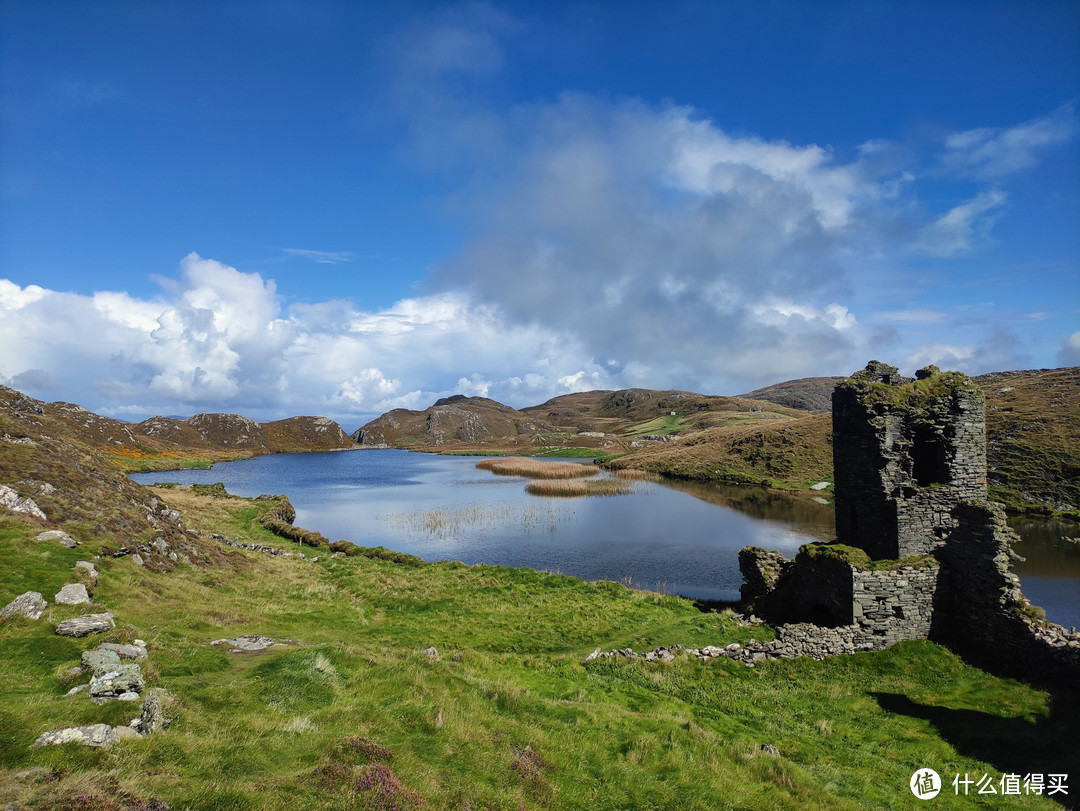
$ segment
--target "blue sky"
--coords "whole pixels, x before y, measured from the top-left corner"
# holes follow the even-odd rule
[[[270,418],[299,413],[327,414],[352,427],[392,407],[422,408],[446,393],[482,394],[521,407],[573,390],[638,386],[733,394],[794,377],[850,373],[873,357],[913,370],[930,362],[970,372],[1080,364],[1080,4],[1073,2],[626,2],[616,3],[0,2],[0,381],[41,398],[70,400],[123,419],[223,410]]]

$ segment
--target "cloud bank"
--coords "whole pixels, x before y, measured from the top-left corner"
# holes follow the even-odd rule
[[[1076,104],[1010,127],[988,127],[947,134],[929,149],[872,139],[843,157],[827,145],[792,143],[731,131],[689,106],[575,93],[509,107],[488,103],[488,88],[506,67],[505,43],[521,28],[513,19],[486,6],[446,12],[387,41],[382,57],[390,77],[386,102],[404,124],[406,159],[452,188],[444,208],[461,235],[461,249],[431,270],[420,294],[380,309],[361,309],[349,298],[300,304],[278,290],[274,280],[191,253],[154,299],[139,299],[118,291],[78,295],[0,280],[0,381],[43,397],[63,396],[118,416],[233,409],[259,417],[318,412],[354,423],[394,407],[422,408],[446,393],[479,394],[522,407],[574,390],[639,386],[734,394],[788,378],[852,372],[872,356],[904,362],[908,371],[927,363],[974,372],[1025,366],[1032,354],[1018,327],[1025,316],[988,308],[975,319],[964,305],[936,300],[924,263],[954,261],[984,249],[1010,205],[1006,182],[1076,136]],[[1075,327],[1041,339],[1062,362],[1077,362]],[[285,256],[325,264],[348,263],[354,254],[286,247]]]

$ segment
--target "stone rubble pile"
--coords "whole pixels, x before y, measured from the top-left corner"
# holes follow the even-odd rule
[[[280,639],[259,635],[243,635],[235,638],[215,640],[209,643],[214,646],[224,644],[230,645],[230,653],[238,653],[252,651],[261,651],[275,645],[290,644],[297,644],[299,640],[291,639]]]
[[[221,542],[230,547],[252,551],[276,557],[289,558],[295,557],[312,562],[317,562],[318,556],[309,557],[302,552],[295,553],[264,544],[241,542],[216,533],[204,533],[204,537]]]
[[[682,645],[662,646],[643,653],[636,653],[630,648],[605,652],[598,648],[585,658],[584,662],[619,657],[647,661],[672,661],[680,654],[697,657],[700,662],[718,658],[727,658],[741,662],[748,667],[754,667],[757,662],[779,659],[805,657],[821,660],[827,657],[881,649],[885,646],[884,641],[878,642],[866,635],[863,629],[856,625],[828,628],[806,623],[777,626],[775,640],[761,642],[751,639],[747,645],[732,643],[725,647],[709,646],[690,650]]]

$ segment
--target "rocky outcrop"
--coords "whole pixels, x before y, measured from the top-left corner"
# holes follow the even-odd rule
[[[47,517],[40,507],[29,497],[23,497],[12,488],[5,485],[0,485],[0,506],[14,513],[25,515],[41,521],[46,521]]]

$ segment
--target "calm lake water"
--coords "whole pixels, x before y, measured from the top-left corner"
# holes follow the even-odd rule
[[[138,482],[175,481],[183,484],[223,482],[230,493],[250,498],[265,493],[286,493],[297,510],[296,524],[364,546],[382,546],[424,558],[533,568],[577,576],[588,580],[607,579],[702,599],[737,600],[740,583],[737,550],[751,544],[793,555],[801,544],[834,537],[833,508],[804,499],[791,499],[756,489],[689,483],[636,483],[632,495],[568,499],[528,496],[522,479],[498,476],[475,468],[477,457],[442,456],[394,450],[363,451],[269,455],[237,462],[219,463],[209,470],[173,471],[132,475]],[[1064,536],[1080,534],[1080,527],[1026,520],[1015,525],[1025,541],[1016,550],[1028,559],[1015,567],[1027,596],[1045,609],[1050,620],[1080,627],[1080,545],[1062,540]]]

